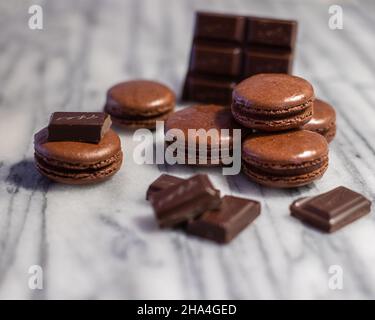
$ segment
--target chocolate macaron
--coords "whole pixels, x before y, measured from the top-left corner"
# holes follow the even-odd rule
[[[299,127],[308,122],[312,117],[312,107],[314,99],[314,92],[313,88],[309,82],[302,78],[285,74],[259,74],[246,79],[239,83],[234,89],[232,103],[232,112],[235,119],[244,126],[264,131],[280,131]]]
[[[40,173],[57,182],[69,184],[85,184],[97,182],[107,179],[116,173],[121,167],[123,157],[121,149],[121,143],[117,134],[111,128],[107,131],[98,143],[92,143],[76,141],[48,141],[48,128],[45,128],[34,135],[35,158],[36,166]]]
[[[120,83],[110,88],[107,93],[107,100],[104,109],[104,111],[111,115],[112,121],[119,126],[130,128],[155,128],[156,121],[164,121],[174,109],[175,105],[175,95],[171,89],[161,83],[145,80],[135,80]]]
[[[316,99],[313,104],[313,116],[311,120],[300,128],[303,129],[316,132],[322,135],[326,138],[328,142],[331,142],[335,136],[336,132],[336,113],[333,107],[329,104],[319,99]]]
[[[165,130],[167,145],[173,142],[174,129],[180,129],[186,140],[180,142],[177,148],[182,148],[185,150],[184,155],[185,163],[189,164],[206,165],[215,165],[228,164],[233,152],[234,129],[245,129],[235,121],[229,108],[219,105],[210,104],[206,105],[202,104],[189,107],[174,113],[169,117],[165,123]],[[199,150],[200,145],[207,149],[207,158],[200,157]],[[211,135],[209,130],[214,130],[216,134]],[[200,136],[198,130],[204,130]],[[206,137],[204,133],[208,133]],[[168,154],[168,147],[166,151]],[[224,131],[221,129],[227,129]]]
[[[257,134],[250,136],[243,142],[242,149],[242,168],[244,173],[252,180],[266,186],[284,188],[295,187],[308,184],[321,177],[328,167],[328,145],[326,139],[318,133],[305,130],[295,130],[269,134]]]

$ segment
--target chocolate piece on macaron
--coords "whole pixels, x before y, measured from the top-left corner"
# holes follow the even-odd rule
[[[72,113],[59,113],[59,117],[64,117],[64,127],[66,131],[72,126],[78,126],[79,130],[74,132],[74,137],[72,133],[63,135],[62,128],[57,129],[62,132],[56,134],[52,131],[57,128],[53,126],[44,128],[34,135],[35,161],[36,167],[41,174],[57,182],[69,184],[87,184],[102,181],[114,175],[120,168],[122,163],[123,157],[120,138],[112,129],[106,128],[104,134],[97,143],[81,141],[89,137],[92,138],[96,135],[91,135],[88,123],[93,119],[91,115],[98,113],[83,113],[73,118]],[[99,135],[102,131],[95,122],[95,130]],[[60,140],[58,141],[50,141],[49,136],[55,137],[51,140]],[[80,127],[77,122],[82,122]],[[102,122],[103,126],[105,121]]]

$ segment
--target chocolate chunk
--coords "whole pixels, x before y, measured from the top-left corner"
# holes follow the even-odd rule
[[[158,192],[151,197],[150,201],[154,209],[160,227],[173,227],[190,220],[193,219],[206,211],[217,208],[220,204],[220,192],[213,187],[207,175],[198,174],[173,186]]]
[[[175,185],[185,180],[186,179],[179,178],[171,175],[165,174],[163,174],[153,182],[149,187],[146,193],[146,200],[148,200],[155,194],[160,191]]]
[[[274,46],[278,46],[292,49],[294,46],[296,38],[297,26],[297,22],[290,20],[282,20],[265,18],[253,17],[249,17],[247,27],[248,28],[247,35],[247,42],[251,44],[265,45]]]
[[[208,211],[196,219],[188,223],[187,230],[188,233],[212,240],[221,243],[226,243],[230,241],[235,237],[248,225],[256,219],[260,213],[260,203],[256,201],[246,199],[232,196],[223,196],[220,208]]]
[[[347,188],[342,186],[340,186],[330,191],[314,197],[302,198],[294,201],[290,207],[291,215],[325,232],[333,232],[345,226],[370,212],[371,202],[362,195]]]
[[[94,143],[99,143],[101,139],[108,131],[111,125],[111,120],[109,115],[101,112],[56,112],[51,115],[48,127],[48,141],[76,141]]]
[[[252,75],[259,73],[292,73],[294,51],[297,28],[297,21],[285,20],[198,12],[196,16],[195,28],[189,66],[184,86],[182,99],[186,100],[229,105],[231,101],[233,85]]]

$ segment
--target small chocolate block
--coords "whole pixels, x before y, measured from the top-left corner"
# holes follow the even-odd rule
[[[291,55],[288,51],[260,49],[258,48],[253,48],[246,51],[245,56],[245,73],[250,76],[260,73],[291,73],[293,60]]]
[[[153,182],[150,185],[146,193],[146,200],[148,200],[156,193],[160,191],[175,185],[185,180],[186,179],[179,178],[171,175],[165,174],[163,174]]]
[[[213,103],[230,106],[232,98],[232,93],[234,86],[235,88],[236,83],[232,81],[224,80],[217,78],[217,79],[206,77],[208,78],[193,75],[189,75],[186,81],[184,93],[184,98],[190,100],[203,102],[208,103]]]
[[[191,71],[211,74],[219,74],[233,76],[239,76],[241,71],[242,52],[241,48],[237,47],[219,46],[199,44],[195,44],[192,49],[191,66]]]
[[[199,12],[196,16],[195,29],[194,34],[196,38],[204,38],[213,39],[236,42],[241,42],[244,37],[245,32],[245,28],[246,18],[241,16]]]
[[[188,233],[212,240],[221,243],[226,243],[233,239],[236,236],[260,214],[260,203],[256,201],[246,199],[232,196],[223,196],[220,208],[216,210],[207,211],[201,216],[194,220],[189,222],[187,228]]]
[[[369,213],[371,209],[371,202],[362,195],[347,188],[342,186],[340,186],[330,191],[314,197],[301,198],[293,202],[290,207],[291,215],[325,232],[333,232],[345,226],[359,218]]]
[[[296,38],[297,26],[297,22],[292,20],[282,20],[266,18],[252,17],[248,17],[248,23],[247,42],[251,44],[264,45],[284,47],[290,49],[294,48]]]
[[[48,127],[48,141],[76,141],[94,143],[98,143],[104,135],[109,129],[112,123],[109,115],[101,112],[56,112],[51,115]]]
[[[153,195],[150,199],[150,201],[153,207],[160,227],[173,227],[193,219],[208,210],[216,209],[220,204],[220,192],[213,187],[207,175],[198,174],[181,182],[176,185],[160,191]]]

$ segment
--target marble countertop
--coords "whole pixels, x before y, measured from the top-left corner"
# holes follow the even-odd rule
[[[373,34],[375,2],[369,1],[300,1],[296,0],[274,1],[221,0],[217,1],[117,0],[101,1],[76,0],[58,1],[4,1],[0,2],[0,112],[0,298],[42,299],[151,298],[166,299],[294,299],[375,298],[375,211],[335,234],[327,235],[305,226],[289,216],[289,205],[293,199],[326,191],[341,184],[364,194],[374,202],[375,196],[375,44]],[[186,70],[191,41],[194,10],[208,10],[298,19],[299,23],[298,43],[294,72],[312,82],[319,97],[328,101],[337,108],[338,134],[330,148],[330,166],[324,178],[309,186],[293,190],[280,190],[265,188],[251,182],[241,175],[224,177],[219,169],[197,169],[182,166],[138,165],[133,161],[132,152],[136,144],[130,132],[120,133],[126,161],[119,173],[106,183],[91,186],[75,187],[52,183],[38,174],[33,167],[33,134],[47,123],[50,112],[58,110],[98,111],[103,105],[107,88],[118,81],[136,78],[149,78],[165,82],[179,94]],[[196,172],[207,172],[215,185],[224,193],[253,198],[262,203],[262,215],[234,241],[225,246],[198,239],[177,231],[159,231],[150,206],[144,199],[147,186],[164,171],[186,178]],[[44,13],[44,30],[28,29],[28,7],[40,2]],[[341,4],[344,15],[344,30],[330,30],[328,26],[330,4]],[[43,289],[30,289],[30,266],[41,266],[43,273]],[[333,265],[342,269],[343,288],[334,290],[329,286]]]

